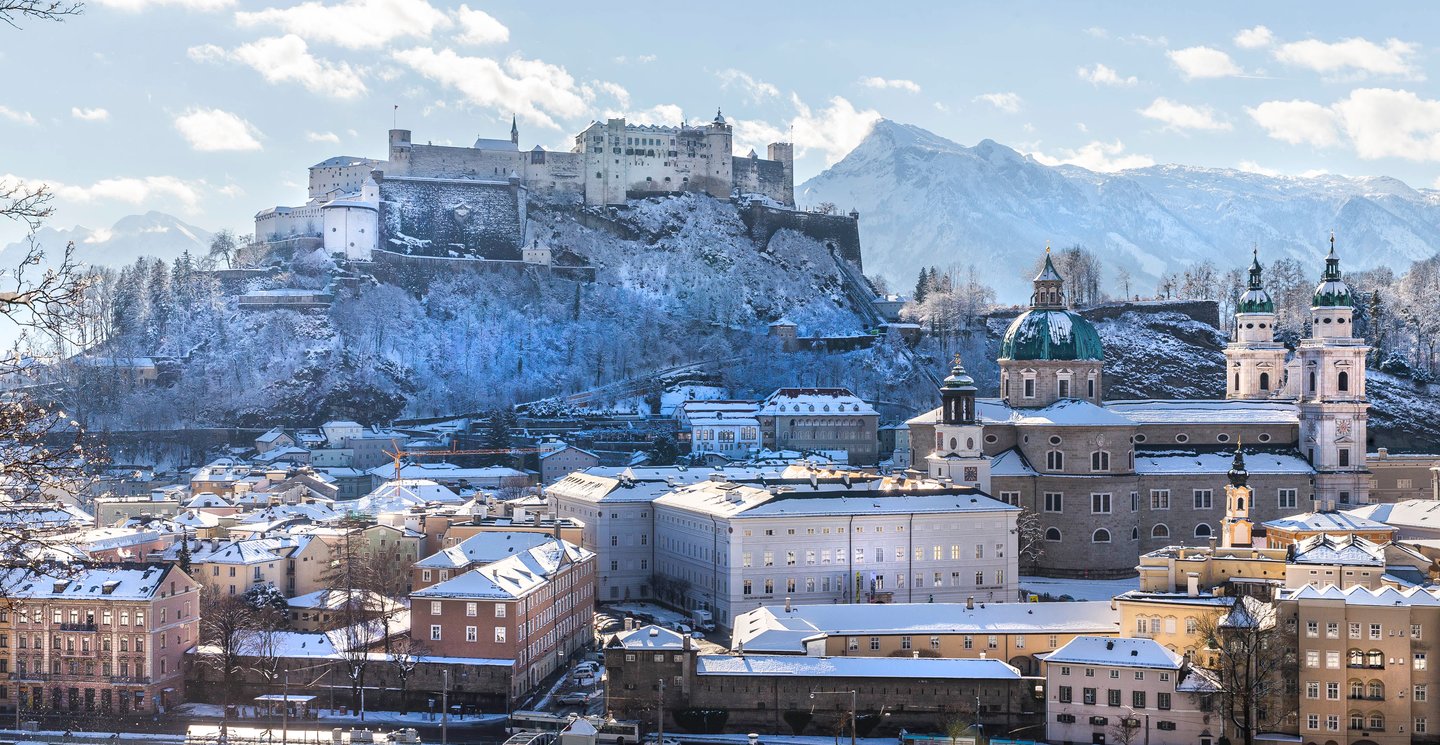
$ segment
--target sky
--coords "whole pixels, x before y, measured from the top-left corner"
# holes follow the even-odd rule
[[[477,136],[506,138],[512,115],[518,118],[522,148],[569,149],[574,134],[593,120],[617,115],[653,125],[710,120],[718,107],[735,127],[737,155],[782,138],[796,142],[798,183],[841,159],[880,117],[918,125],[968,146],[988,137],[1049,162],[1106,170],[1172,163],[1298,176],[1320,172],[1397,177],[1416,187],[1440,187],[1440,93],[1428,73],[1439,72],[1440,8],[1425,5],[1286,2],[1125,3],[787,2],[672,3],[632,6],[554,1],[441,3],[428,0],[312,0],[294,5],[244,0],[88,0],[84,13],[59,24],[25,21],[19,30],[0,25],[0,64],[11,72],[0,92],[0,181],[50,184],[57,195],[53,227],[106,227],[124,215],[159,209],[204,228],[249,232],[260,208],[303,203],[307,166],[336,154],[383,157],[391,122],[413,131],[415,141],[467,145]],[[18,225],[0,225],[0,246],[20,237]]]

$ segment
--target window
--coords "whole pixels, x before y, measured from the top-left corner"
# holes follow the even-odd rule
[[[1339,700],[1340,696],[1340,686],[1338,682],[1327,682],[1326,687],[1326,698],[1329,700]]]
[[[1410,632],[1412,639],[1418,640],[1422,638],[1422,628],[1420,624],[1412,624]]]
[[[1132,707],[1138,709],[1142,709],[1146,707],[1146,691],[1132,691]]]
[[[753,587],[752,580],[747,579],[743,581],[743,587],[742,594],[747,596],[753,594]]]
[[[1091,470],[1097,472],[1110,471],[1110,454],[1106,451],[1094,451],[1091,457]]]
[[[1171,707],[1171,694],[1166,692],[1157,692],[1156,699],[1157,708],[1161,710],[1169,710]]]
[[[1105,493],[1100,494],[1092,494],[1092,514],[1109,514],[1111,511],[1111,494]]]
[[[1168,538],[1170,534],[1168,527],[1162,523],[1158,523],[1152,527],[1152,538]]]
[[[1063,494],[1055,492],[1044,493],[1044,511],[1058,513],[1063,512]]]
[[[1306,682],[1306,697],[1310,699],[1319,699],[1319,683],[1314,681]]]
[[[859,648],[858,637],[847,637],[847,651],[858,651]]]
[[[439,601],[431,601],[430,606],[430,614],[433,616],[437,616],[442,615],[442,603]]]
[[[504,643],[506,640],[506,627],[502,626],[494,627],[494,639],[496,643]]]
[[[1287,489],[1283,488],[1278,490],[1278,505],[1280,509],[1292,509],[1296,508],[1297,502],[1297,489]]]
[[[1060,542],[1062,539],[1061,532],[1058,528],[1050,527],[1045,532],[1045,541]]]
[[[478,641],[478,634],[476,626],[466,626],[465,641],[470,642],[474,642]]]
[[[1338,390],[1346,393],[1349,389],[1349,376],[1347,371],[1340,371],[1338,375]]]
[[[1108,530],[1102,528],[1096,530],[1092,535],[1092,543],[1107,543],[1111,542],[1111,536]]]
[[[430,639],[433,641],[439,641],[442,637],[441,625],[435,624],[430,626]]]
[[[1369,626],[1369,638],[1372,640],[1378,640],[1382,639],[1382,626],[1378,623],[1371,623]]]
[[[1063,470],[1064,466],[1064,455],[1062,451],[1055,450],[1047,451],[1046,458],[1046,466],[1047,470],[1056,471]]]
[[[1087,705],[1095,705],[1096,701],[1096,689],[1087,687],[1082,689],[1083,703]]]
[[[1061,703],[1072,703],[1073,699],[1073,690],[1071,686],[1059,686],[1058,701]]]
[[[941,640],[939,636],[930,636],[930,646],[932,650],[939,650],[941,646]]]
[[[1107,706],[1117,707],[1121,706],[1122,691],[1115,689],[1107,689]]]
[[[1418,671],[1427,670],[1427,662],[1426,653],[1421,652],[1413,653],[1413,669]]]
[[[1419,702],[1423,702],[1428,700],[1428,688],[1427,684],[1416,684],[1413,689],[1413,700]]]
[[[474,617],[478,615],[478,604],[474,602],[466,602],[466,617]]]
[[[1306,668],[1319,668],[1319,650],[1306,650]]]
[[[874,651],[878,651],[880,648],[880,637],[876,636],[871,636],[869,639],[869,646],[870,650]]]
[[[494,616],[497,618],[504,618],[507,614],[507,606],[502,603],[497,603],[494,607]]]
[[[1167,489],[1152,489],[1150,493],[1150,510],[1170,510],[1170,491]]]
[[[1023,382],[1023,392],[1024,398],[1035,398],[1035,378],[1026,377]]]
[[[1198,489],[1193,491],[1193,495],[1194,509],[1211,509],[1213,506],[1213,491],[1208,489]]]
[[[1426,717],[1416,717],[1414,720],[1413,729],[1414,733],[1421,734],[1428,732],[1428,723]]]

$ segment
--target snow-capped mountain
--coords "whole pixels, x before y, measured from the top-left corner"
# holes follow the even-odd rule
[[[212,232],[196,227],[165,213],[151,211],[141,215],[133,215],[122,218],[109,228],[95,229],[79,226],[67,229],[42,228],[35,236],[50,258],[59,256],[67,242],[74,241],[77,259],[85,264],[117,267],[132,263],[141,256],[160,258],[170,261],[186,250],[198,257],[208,253]],[[3,255],[10,256],[25,250],[25,242],[17,242],[3,248]]]
[[[866,272],[883,274],[907,291],[921,266],[977,265],[1005,300],[1020,301],[1030,293],[1027,274],[1048,240],[1057,249],[1079,243],[1101,254],[1110,274],[1122,266],[1132,274],[1132,291],[1150,293],[1158,276],[1207,257],[1222,269],[1247,265],[1251,246],[1258,246],[1263,262],[1288,255],[1312,266],[1317,277],[1332,228],[1347,271],[1387,265],[1401,272],[1413,261],[1433,255],[1440,244],[1440,192],[1414,189],[1393,178],[1276,177],[1235,170],[1166,165],[1103,174],[1072,166],[1052,167],[988,139],[968,148],[915,126],[881,120],[857,148],[838,163],[800,186],[796,198],[805,207],[831,201],[844,210],[859,209]]]

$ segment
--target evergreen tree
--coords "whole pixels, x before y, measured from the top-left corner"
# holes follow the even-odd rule
[[[177,566],[188,575],[191,570],[192,557],[189,545],[188,532],[183,532],[179,551],[177,557]]]
[[[917,304],[923,303],[928,294],[929,286],[929,279],[926,268],[922,267],[920,271],[912,297],[912,301]]]

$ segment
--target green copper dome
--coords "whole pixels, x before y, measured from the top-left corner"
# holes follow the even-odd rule
[[[1045,309],[1031,309],[1017,317],[1007,329],[1000,347],[999,359],[1018,360],[1103,360],[1103,346],[1099,336],[1092,324],[1078,314],[1067,310]]]
[[[1334,237],[1332,233],[1330,251],[1326,259],[1326,266],[1312,299],[1312,307],[1316,308],[1331,307],[1353,307],[1354,303],[1351,291],[1347,284],[1343,281],[1339,265],[1339,260],[1335,253],[1334,246]]]
[[[973,378],[964,370],[958,352],[954,358],[950,375],[945,378],[941,387],[945,390],[959,390],[973,391],[977,390]]]
[[[1264,289],[1262,278],[1262,268],[1258,262],[1258,250],[1252,256],[1252,264],[1249,270],[1249,278],[1247,291],[1239,299],[1236,309],[1236,313],[1261,313],[1272,314],[1276,312],[1274,302]]]

